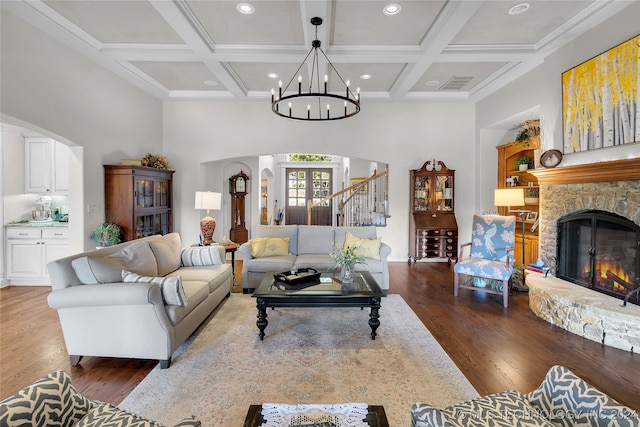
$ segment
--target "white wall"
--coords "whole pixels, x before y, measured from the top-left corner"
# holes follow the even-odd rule
[[[536,69],[477,103],[477,119],[478,129],[484,129],[513,115],[539,106],[542,132],[541,146],[544,150],[555,149],[563,151],[562,128],[562,90],[561,73],[637,35],[638,31],[638,18],[640,14],[640,1],[633,4],[601,25],[575,40],[552,54]],[[640,156],[640,145],[636,143],[621,147],[615,147],[565,155],[560,166],[564,166]]]
[[[78,146],[84,149],[72,149],[74,155],[83,157],[72,162],[73,169],[78,176],[72,177],[70,200],[81,200],[70,208],[71,249],[78,251],[92,246],[88,237],[95,226],[104,220],[104,203],[103,164],[119,163],[121,159],[140,157],[147,152],[162,154],[162,103],[149,95],[60,43],[3,9],[0,22],[2,59],[0,72],[2,76],[0,83],[2,122],[25,127],[71,146]],[[99,206],[98,211],[90,215],[85,212],[88,204]]]
[[[369,159],[389,164],[390,219],[387,227],[378,229],[379,234],[393,249],[391,260],[406,261],[408,253],[409,170],[420,168],[426,160],[435,158],[443,161],[450,169],[456,169],[456,210],[461,236],[470,236],[470,217],[476,211],[475,168],[475,107],[471,104],[423,104],[367,103],[364,98],[362,112],[351,119],[328,123],[309,123],[282,119],[271,113],[267,99],[264,103],[252,102],[165,102],[163,123],[164,153],[177,171],[175,177],[174,197],[179,214],[176,219],[176,227],[187,236],[198,236],[198,215],[193,209],[193,194],[202,184],[198,164],[223,160],[292,152],[339,155],[353,158]],[[255,195],[259,188],[259,165],[245,161],[252,171],[244,170],[251,178],[251,190]],[[230,167],[227,174],[222,175],[217,188],[226,188],[228,176],[238,171]],[[251,226],[258,224],[260,220],[253,220]],[[222,201],[228,209],[228,199]]]
[[[4,210],[2,205],[0,205],[0,273],[0,287],[4,286],[6,285],[5,274],[5,269],[4,244],[5,240],[4,235],[5,231],[4,227],[1,227],[4,223]],[[0,123],[0,165],[4,164],[3,163],[4,157],[4,128]],[[3,200],[4,196],[4,184],[3,173],[0,173],[0,200]]]

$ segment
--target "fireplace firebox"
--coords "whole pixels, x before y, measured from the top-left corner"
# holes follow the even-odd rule
[[[585,210],[573,212],[558,219],[557,226],[557,277],[594,290],[622,299],[628,298],[629,302],[640,305],[640,296],[636,290],[640,287],[640,226],[617,214],[599,210]]]

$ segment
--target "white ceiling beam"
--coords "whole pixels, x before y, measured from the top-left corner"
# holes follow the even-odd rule
[[[445,5],[440,14],[431,27],[421,44],[421,48],[423,52],[421,59],[411,66],[405,68],[391,90],[391,97],[397,99],[407,95],[412,88],[438,56],[444,51],[451,41],[485,2],[481,1],[450,2]]]

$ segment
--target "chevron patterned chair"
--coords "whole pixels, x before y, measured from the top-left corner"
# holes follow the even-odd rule
[[[550,368],[540,386],[532,392],[525,394],[515,390],[511,390],[481,397],[441,409],[435,408],[426,403],[416,403],[411,407],[412,427],[578,427],[640,427],[640,415],[637,410],[624,406],[580,378],[563,366],[556,365]]]
[[[111,427],[115,426],[148,427],[163,427],[160,424],[123,410],[107,403],[91,400],[80,394],[72,384],[69,374],[64,371],[55,371],[0,402],[0,426],[5,427]],[[193,416],[182,420],[174,427],[200,427],[201,423]]]
[[[516,216],[486,215],[474,215],[471,242],[465,243],[460,246],[458,261],[454,267],[454,296],[458,297],[458,292],[461,287],[479,292],[502,295],[504,307],[508,307],[509,283],[513,269],[513,251],[515,236]],[[464,258],[464,247],[470,247],[469,257]]]

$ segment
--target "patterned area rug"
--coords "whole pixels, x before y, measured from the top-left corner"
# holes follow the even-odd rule
[[[264,341],[258,339],[255,298],[242,294],[232,294],[199,330],[176,351],[170,369],[161,370],[158,365],[119,406],[171,426],[184,416],[195,415],[203,421],[203,426],[236,427],[241,426],[250,404],[271,403],[293,404],[300,403],[319,403],[326,404],[358,402],[384,406],[391,427],[410,427],[410,406],[419,400],[441,407],[479,396],[476,391],[400,296],[390,295],[382,300],[379,334],[375,340],[370,339],[368,321],[369,311],[356,308],[280,308],[268,311],[268,324]]]

